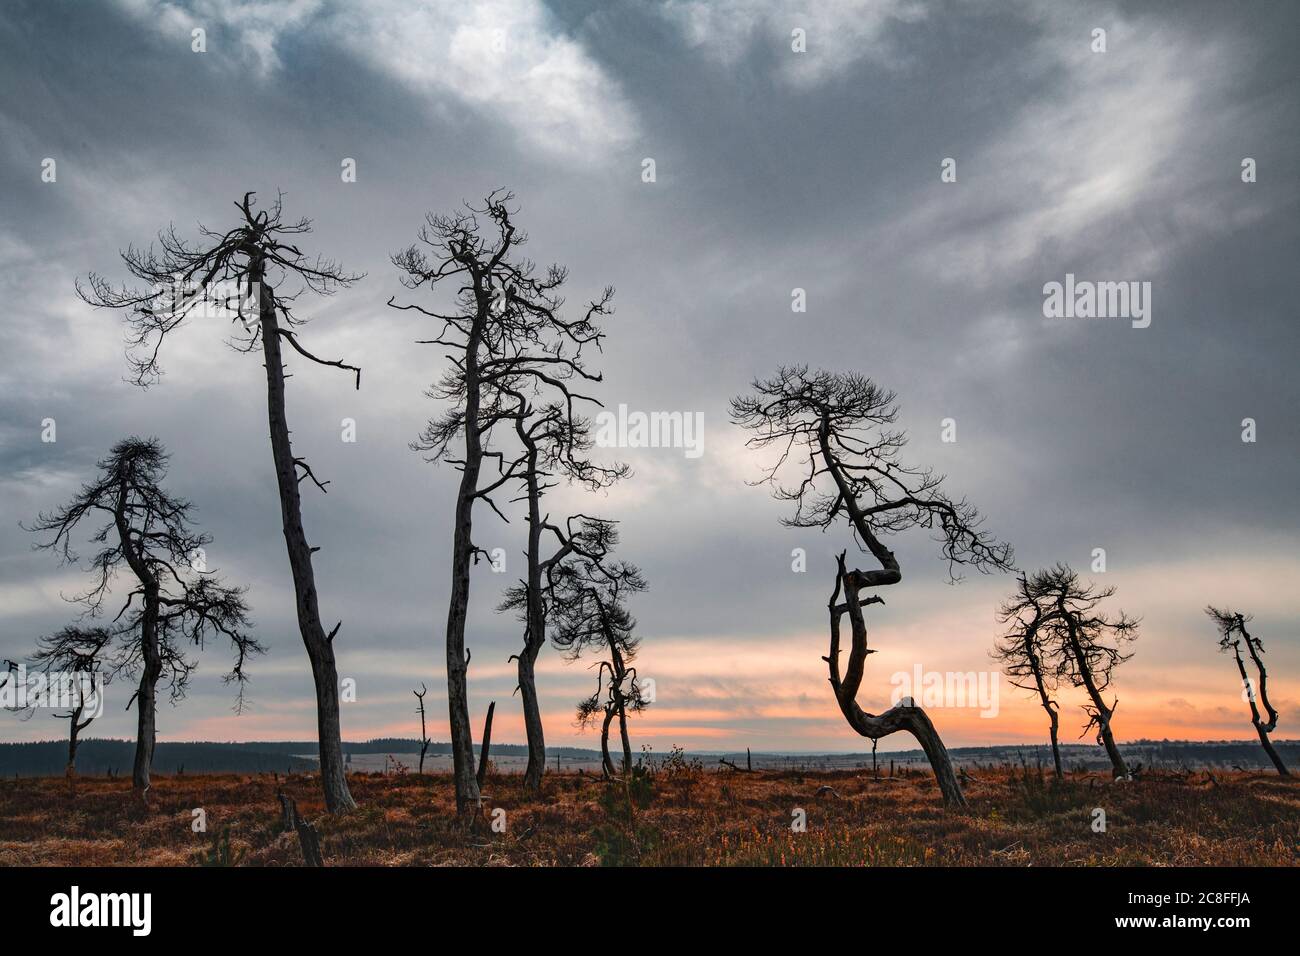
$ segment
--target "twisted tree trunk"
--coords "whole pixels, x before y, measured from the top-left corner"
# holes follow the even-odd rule
[[[830,682],[841,710],[850,726],[861,735],[874,741],[900,731],[908,732],[919,742],[929,761],[946,806],[965,807],[966,802],[947,751],[926,712],[912,703],[901,703],[878,715],[867,713],[855,701],[861,684],[866,657],[870,653],[862,610],[862,603],[884,603],[877,595],[860,602],[857,591],[860,572],[846,572],[843,553],[838,558],[838,569],[835,587],[830,602],[830,651],[824,659],[828,665]],[[840,646],[840,619],[846,612],[850,618],[852,639],[847,666],[842,677],[839,664]],[[841,588],[844,592],[845,602],[839,603]]]
[[[263,265],[258,257],[250,267],[250,280],[259,291],[259,313],[268,392],[268,414],[272,451],[281,505],[282,525],[295,589],[297,618],[301,637],[310,660],[316,692],[320,770],[326,808],[329,813],[340,813],[356,807],[348,788],[341,745],[341,727],[338,676],[332,642],[339,626],[327,634],[321,622],[312,561],[312,549],[308,544],[302,522],[297,465],[293,455],[286,418],[284,372],[276,301],[271,290],[263,281]]]

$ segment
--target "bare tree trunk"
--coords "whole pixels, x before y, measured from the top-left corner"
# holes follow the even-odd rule
[[[259,291],[261,331],[268,390],[268,415],[272,450],[281,505],[283,531],[294,583],[299,630],[311,664],[316,694],[321,781],[327,812],[340,813],[356,807],[347,785],[342,749],[338,676],[332,642],[339,626],[327,635],[321,622],[310,547],[302,523],[297,467],[292,450],[285,409],[284,372],[276,305],[272,291],[263,282],[263,267],[259,261],[250,266],[250,279]]]
[[[1262,724],[1256,723],[1256,729],[1263,748],[1269,757],[1280,776],[1290,776],[1289,771],[1276,751],[1271,741],[1267,732]]]
[[[1267,690],[1267,672],[1262,661],[1255,639],[1250,636],[1245,626],[1245,617],[1238,613],[1237,618],[1238,626],[1245,640],[1247,650],[1254,664],[1259,675],[1258,697],[1264,708],[1268,718],[1267,722],[1263,723],[1263,729],[1266,734],[1275,731],[1279,717],[1278,713],[1269,701]],[[1257,719],[1261,719],[1255,707]]]
[[[1253,724],[1260,739],[1262,746],[1280,776],[1290,776],[1289,771],[1274,748],[1269,737],[1270,725],[1265,723],[1262,719],[1240,651],[1239,644],[1234,642],[1233,647],[1235,660],[1245,688],[1248,692]],[[1256,664],[1262,676],[1263,670],[1258,657],[1254,657],[1254,650],[1250,648]],[[1269,707],[1272,726],[1276,724],[1277,714]]]
[[[480,791],[484,785],[490,757],[491,736],[495,702],[493,701],[489,705],[485,718],[476,781]]]
[[[69,733],[68,759],[65,774],[70,784],[76,779],[76,756],[79,743],[79,733],[93,721],[94,717],[82,722],[80,718],[85,706],[83,696],[74,710],[69,715],[70,724]]]
[[[1048,715],[1050,723],[1050,736],[1056,779],[1063,780],[1063,772],[1058,740],[1059,724],[1059,717],[1056,704],[1052,699],[1042,669],[1040,656],[1034,642],[1037,625],[1037,617],[1034,628],[1025,634],[1023,652],[1031,668],[1041,705]]]
[[[465,452],[455,509],[450,594],[445,639],[449,721],[455,790],[458,816],[465,820],[479,808],[480,794],[476,776],[469,713],[467,678],[468,659],[465,644],[465,628],[468,611],[471,565],[474,554],[472,535],[473,505],[477,495],[482,456],[479,416],[481,395],[478,351],[482,328],[489,305],[484,295],[478,295],[477,314],[466,348],[464,372],[466,385],[464,426]]]
[[[630,774],[632,765],[632,757],[625,708],[620,700],[618,711],[621,741],[623,752],[623,772],[625,776]]]
[[[1054,708],[1049,708],[1050,726],[1050,735],[1056,779],[1063,780],[1063,771],[1058,739],[1059,723],[1058,714]]]
[[[309,867],[321,867],[325,865],[320,847],[319,836],[314,825],[302,817],[298,810],[295,799],[281,793],[280,798],[285,820],[297,833],[305,865]]]
[[[545,765],[545,742],[538,695],[535,680],[535,660],[541,645],[532,641],[532,625],[530,625],[525,646],[517,658],[518,683],[525,727],[528,752],[528,760],[523,781],[525,789],[535,793],[540,791]]]
[[[829,679],[842,712],[851,727],[860,734],[875,741],[898,731],[907,731],[919,742],[930,763],[946,806],[965,807],[966,802],[946,748],[925,711],[911,704],[900,703],[879,716],[866,713],[856,702],[868,651],[866,629],[857,590],[859,572],[847,573],[842,553],[839,557],[836,584],[830,602],[830,648],[826,659],[830,675]],[[852,641],[847,668],[842,679],[839,665],[840,643],[840,617],[847,612],[851,621]],[[838,603],[842,587],[845,597],[845,604]],[[868,603],[880,603],[879,597],[868,598]]]
[[[1076,662],[1081,680],[1095,709],[1100,741],[1104,747],[1112,764],[1114,778],[1126,778],[1130,775],[1126,764],[1115,742],[1110,722],[1114,710],[1105,704],[1101,694],[1094,681],[1088,662],[1078,638],[1077,626],[1073,618],[1062,609],[1062,613],[1066,620],[1068,641]]]
[[[541,486],[538,470],[538,446],[526,423],[527,402],[521,394],[519,413],[515,423],[516,431],[526,450],[525,465],[526,496],[528,505],[528,539],[526,552],[527,570],[525,581],[525,615],[526,623],[523,648],[517,657],[518,685],[523,713],[528,751],[528,760],[524,776],[524,788],[535,793],[540,791],[545,765],[545,739],[535,678],[535,662],[546,640],[546,624],[542,590],[541,546],[542,536],[542,517],[540,511]]]
[[[151,785],[150,774],[156,739],[156,686],[162,671],[162,661],[157,639],[157,625],[159,596],[156,583],[146,580],[144,587],[145,612],[141,624],[141,674],[136,697],[137,719],[137,737],[133,762],[132,783],[134,795],[147,805]]]
[[[418,702],[418,712],[421,722],[421,747],[420,751],[418,773],[422,774],[426,755],[430,744],[426,728],[426,715],[424,705],[424,697],[427,692],[427,687],[422,683],[422,690],[413,692]]]
[[[449,718],[454,780],[458,815],[463,818],[474,811],[480,801],[474,766],[472,738],[468,715],[467,665],[464,635],[468,606],[472,549],[472,506],[477,487],[480,456],[475,448],[468,449],[457,499],[453,544],[451,593],[446,630],[446,658]],[[476,392],[471,391],[468,410],[469,422],[477,415]],[[466,431],[474,433],[473,443],[467,437],[467,444],[477,446],[477,435],[473,425],[467,422]]]
[[[614,778],[615,772],[609,749],[609,737],[610,727],[616,711],[610,706],[606,706],[602,724],[601,735],[602,769],[604,776],[608,779]]]

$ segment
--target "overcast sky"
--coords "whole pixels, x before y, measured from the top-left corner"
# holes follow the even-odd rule
[[[349,291],[299,302],[308,348],[364,367],[361,391],[335,370],[291,362],[288,412],[296,448],[330,484],[328,496],[305,488],[304,511],[327,627],[340,618],[339,674],[357,680],[358,700],[343,707],[345,739],[418,733],[411,687],[429,684],[433,738],[447,739],[442,662],[455,471],[426,463],[407,446],[438,406],[421,394],[445,366],[418,315],[384,306],[400,288],[387,256],[412,241],[424,215],[510,187],[535,261],[567,264],[573,304],[617,286],[599,393],[608,406],[703,413],[705,450],[621,449],[636,475],[604,497],[556,492],[550,506],[620,519],[623,556],[641,565],[652,588],[632,604],[644,639],[640,672],[656,681],[657,704],[633,722],[633,746],[861,751],[825,683],[826,601],[846,534],[786,530],[739,430],[727,422],[727,400],[783,362],[860,372],[899,392],[910,460],[948,473],[951,493],[971,498],[1027,570],[1062,560],[1086,573],[1103,547],[1115,605],[1144,618],[1142,636],[1116,682],[1118,737],[1250,738],[1236,674],[1200,609],[1209,601],[1253,612],[1268,653],[1283,737],[1300,737],[1300,532],[1296,297],[1300,9],[1290,3],[1010,3],[546,2],[19,1],[0,6],[0,516],[0,657],[26,657],[36,637],[71,621],[82,574],[37,551],[18,523],[67,500],[117,438],[156,435],[173,454],[168,487],[194,501],[213,565],[232,583],[246,583],[265,657],[253,662],[247,712],[233,715],[223,648],[207,647],[187,701],[159,713],[160,740],[312,738],[315,724],[308,662],[298,635],[267,436],[261,360],[227,349],[225,320],[196,320],[168,340],[162,382],[146,392],[126,383],[121,316],[87,308],[73,282],[91,269],[125,280],[116,252],[174,221],[182,235],[234,225],[233,201],[250,189],[316,221],[304,245],[368,275]],[[879,713],[895,671],[985,671],[1008,575],[948,585],[934,545],[918,531],[893,540],[905,577],[868,616],[873,648],[860,702]],[[477,543],[507,550],[507,574],[475,571],[469,633],[472,721],[495,699],[498,741],[523,742],[510,655],[521,643],[518,623],[492,609],[522,566],[523,525],[477,514]],[[1043,285],[1066,278],[1151,283],[1151,321],[1044,317]],[[953,707],[931,714],[949,745],[1044,739],[1042,711],[1004,686],[996,719]],[[573,704],[594,689],[593,673],[547,649],[538,668],[549,745],[594,743],[572,725]],[[44,714],[26,723],[0,713],[4,739],[53,739],[65,730]],[[125,681],[90,735],[131,736]],[[1086,719],[1065,694],[1064,737]],[[356,419],[357,442],[341,441],[341,419]],[[807,312],[791,311],[794,288],[806,289]],[[790,569],[797,547],[808,551],[807,572]],[[1244,418],[1256,420],[1257,442],[1242,442]],[[41,441],[45,418],[57,421],[57,441]],[[1254,159],[1257,182],[1242,182],[1243,159]]]

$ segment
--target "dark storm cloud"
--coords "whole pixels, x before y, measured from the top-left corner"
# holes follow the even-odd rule
[[[517,192],[534,259],[567,263],[575,305],[610,283],[618,287],[600,394],[611,405],[704,412],[706,455],[693,461],[672,450],[627,450],[637,477],[589,509],[621,518],[627,556],[644,566],[653,589],[636,610],[645,632],[699,645],[701,676],[679,699],[718,679],[708,646],[716,639],[749,640],[754,658],[821,627],[827,567],[843,536],[784,530],[739,434],[726,423],[727,399],[784,361],[856,369],[899,391],[913,459],[945,471],[1029,566],[1061,559],[1083,567],[1105,546],[1115,576],[1203,554],[1208,588],[1218,550],[1259,562],[1291,548],[1297,530],[1295,328],[1297,80],[1289,43],[1300,15],[1286,4],[1257,6],[1249,17],[1221,5],[822,4],[801,8],[769,2],[435,5],[122,1],[116,4],[16,3],[1,12],[0,289],[5,301],[1,415],[0,656],[17,656],[69,615],[56,593],[76,586],[15,524],[65,499],[116,437],[156,434],[173,452],[171,487],[194,500],[223,574],[253,587],[249,598],[271,654],[254,669],[253,701],[270,722],[243,724],[227,715],[215,649],[190,702],[161,722],[213,736],[303,736],[311,728],[309,680],[295,625],[266,440],[261,362],[225,349],[220,323],[196,323],[168,344],[165,379],[145,394],[124,382],[119,319],[77,301],[72,280],[94,268],[120,280],[114,252],[174,220],[182,234],[228,222],[230,203],[249,188],[317,221],[309,245],[368,277],[330,300],[301,302],[313,348],[364,366],[362,391],[328,368],[292,368],[289,414],[297,447],[332,484],[305,504],[327,619],[343,619],[340,673],[360,675],[361,699],[344,717],[348,737],[405,720],[413,682],[439,689],[452,471],[427,465],[406,447],[434,406],[420,394],[443,364],[439,351],[410,344],[426,329],[382,303],[400,290],[386,256],[412,241],[422,217],[506,184]],[[1152,282],[1153,324],[1043,318],[1042,285],[1066,276]],[[492,611],[505,576],[478,575],[472,621],[474,707],[509,698],[517,625]],[[912,608],[980,602],[967,640],[981,656],[1000,581],[949,590],[923,536],[898,542]],[[483,515],[479,542],[519,563],[520,529]],[[547,715],[564,713],[586,672],[577,666],[552,679]],[[1156,662],[1178,656],[1157,631],[1149,652]],[[124,735],[131,715],[115,714],[96,729]],[[790,573],[793,547],[807,549],[810,573]],[[1242,157],[1258,159],[1259,182],[1239,181]],[[1093,27],[1108,29],[1107,53],[1088,50]],[[1239,441],[1242,418],[1258,420],[1259,442]],[[358,443],[339,441],[342,418],[358,420]],[[39,442],[43,418],[58,420],[58,443]],[[42,158],[58,160],[58,183],[40,182]],[[808,53],[789,51],[794,27],[808,30]],[[957,159],[958,182],[939,182],[943,158]],[[340,182],[342,158],[357,159],[358,182]],[[940,442],[940,420],[956,419],[958,442]],[[808,313],[790,312],[793,288],[807,290]],[[640,182],[642,158],[656,159],[658,182]],[[190,51],[193,27],[207,29],[207,53]],[[18,737],[53,733],[38,722],[12,727]],[[752,699],[735,706],[752,734]]]

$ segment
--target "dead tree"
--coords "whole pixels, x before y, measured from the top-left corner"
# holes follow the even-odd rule
[[[415,244],[392,257],[404,286],[411,291],[428,290],[450,279],[458,290],[448,311],[388,300],[392,308],[416,311],[439,324],[435,337],[420,341],[449,349],[450,366],[427,394],[450,405],[429,423],[412,448],[426,453],[431,462],[446,461],[462,472],[455,506],[450,597],[445,635],[449,717],[458,812],[463,817],[476,811],[479,800],[469,719],[465,625],[468,610],[471,566],[484,551],[473,540],[473,508],[480,499],[504,518],[492,495],[523,475],[518,461],[490,448],[495,429],[528,413],[518,405],[521,395],[532,396],[543,387],[562,396],[559,400],[569,416],[578,397],[568,389],[570,380],[599,381],[600,376],[586,371],[580,357],[583,346],[598,345],[602,334],[594,321],[607,312],[610,288],[577,319],[561,318],[558,291],[567,276],[565,269],[552,265],[543,277],[536,275],[533,263],[517,254],[527,237],[513,224],[510,193],[490,193],[482,207],[470,207],[451,215],[428,215]],[[530,753],[529,778],[539,780],[545,751],[531,670],[539,641],[535,607],[522,654],[517,657]],[[496,462],[496,475],[484,476],[484,459]],[[530,524],[530,534],[541,535],[540,517]]]
[[[1250,706],[1252,723],[1256,730],[1263,748],[1280,776],[1290,776],[1289,772],[1273,745],[1269,736],[1276,728],[1279,718],[1278,712],[1271,704],[1267,695],[1267,672],[1262,661],[1263,647],[1260,639],[1251,635],[1246,626],[1253,617],[1236,611],[1211,607],[1206,607],[1206,613],[1215,623],[1220,635],[1219,646],[1222,652],[1232,651],[1242,682],[1245,696]],[[1243,643],[1257,671],[1258,680],[1251,680],[1242,656]],[[1266,721],[1260,713],[1260,703],[1267,715]]]
[[[157,441],[132,438],[118,442],[98,465],[98,478],[85,484],[69,503],[41,516],[26,530],[54,535],[35,547],[56,552],[66,564],[78,564],[74,534],[86,518],[101,519],[90,540],[100,548],[89,563],[93,585],[70,600],[84,604],[91,615],[98,615],[119,571],[125,567],[135,580],[113,623],[123,642],[113,665],[114,672],[139,675],[139,687],[127,706],[136,703],[138,723],[133,775],[134,792],[146,801],[156,734],[157,684],[166,679],[173,703],[183,698],[196,662],[187,656],[186,645],[201,648],[208,639],[221,635],[229,640],[236,659],[225,680],[243,688],[246,658],[264,649],[249,633],[244,589],[224,586],[217,577],[196,568],[196,558],[212,540],[191,528],[192,505],[162,489],[168,456]]]
[[[231,344],[243,353],[261,349],[266,374],[270,439],[281,509],[282,525],[295,590],[298,625],[311,665],[316,692],[321,779],[327,811],[335,813],[356,807],[347,786],[342,754],[338,680],[334,644],[342,622],[327,632],[322,624],[312,556],[319,549],[309,546],[302,521],[299,485],[307,478],[323,493],[327,482],[319,480],[305,459],[294,454],[285,409],[285,363],[281,346],[285,344],[307,361],[352,372],[358,389],[361,369],[338,360],[323,359],[308,351],[299,338],[300,319],[291,308],[304,289],[323,296],[360,278],[324,258],[309,259],[298,247],[299,237],[312,231],[310,219],[284,220],[280,198],[268,209],[257,212],[251,191],[237,205],[238,217],[230,231],[220,233],[201,227],[199,242],[186,241],[171,227],[159,235],[159,249],[129,249],[121,255],[129,274],[148,285],[146,289],[117,288],[95,273],[77,291],[93,306],[127,310],[128,359],[136,384],[147,387],[161,376],[159,356],[164,339],[188,317],[206,312],[230,317],[235,329]]]
[[[1095,729],[1097,743],[1105,748],[1116,779],[1130,778],[1130,771],[1115,741],[1111,722],[1119,699],[1106,704],[1103,694],[1112,684],[1115,668],[1132,657],[1122,649],[1136,639],[1139,621],[1121,611],[1114,617],[1098,611],[1097,606],[1116,592],[1114,587],[1099,588],[1094,585],[1085,585],[1068,565],[1058,564],[1024,579],[1023,597],[1043,609],[1038,626],[1051,668],[1057,678],[1085,691],[1090,702],[1083,707],[1089,718],[1083,732],[1084,736]]]
[[[277,795],[281,804],[284,828],[296,830],[305,866],[311,867],[325,867],[318,832],[313,824],[301,816],[295,799],[281,792]]]
[[[607,487],[629,473],[623,464],[605,467],[594,464],[584,453],[592,446],[587,421],[573,413],[574,397],[565,390],[564,400],[537,409],[518,387],[508,390],[517,403],[516,432],[524,453],[510,466],[519,477],[527,510],[526,576],[508,596],[499,609],[517,608],[525,625],[523,648],[510,658],[517,662],[518,684],[525,721],[529,758],[524,778],[525,787],[536,792],[540,789],[545,763],[545,743],[535,678],[535,662],[546,641],[547,602],[544,594],[546,574],[575,550],[574,536],[561,530],[542,510],[542,496],[563,477],[595,491]]]
[[[1006,633],[997,639],[991,656],[1002,665],[1003,672],[1013,686],[1035,693],[1049,720],[1049,732],[1056,778],[1060,781],[1064,777],[1059,745],[1059,708],[1053,696],[1056,686],[1056,670],[1046,658],[1052,648],[1045,647],[1046,632],[1042,630],[1044,611],[1039,599],[1031,592],[1027,578],[1022,574],[1018,580],[1018,592],[1000,607],[998,617],[1007,627]]]
[[[421,746],[419,758],[418,772],[422,774],[426,754],[431,742],[427,735],[426,726],[426,719],[424,703],[424,698],[427,692],[427,687],[422,683],[421,691],[413,691],[418,701],[418,713],[421,720]]]
[[[111,680],[112,668],[110,657],[119,634],[113,629],[101,626],[91,627],[70,625],[53,634],[41,636],[37,641],[37,648],[32,660],[33,669],[43,674],[46,688],[52,693],[57,686],[60,702],[68,704],[68,712],[53,715],[69,722],[68,758],[64,774],[71,784],[76,776],[76,758],[80,734],[103,712],[102,686]],[[23,716],[27,719],[34,715],[35,709],[29,706]]]
[[[959,565],[985,572],[1012,569],[1012,549],[981,530],[981,518],[973,505],[945,494],[942,475],[902,464],[898,458],[907,438],[893,427],[897,417],[896,396],[857,373],[810,372],[805,366],[780,368],[774,378],[753,382],[754,394],[732,400],[732,420],[754,432],[748,447],[777,450],[775,460],[759,483],[772,484],[776,499],[794,503],[794,513],[782,521],[789,527],[827,529],[844,517],[859,547],[881,564],[878,570],[848,570],[845,551],[838,556],[834,586],[828,607],[830,621],[829,680],[844,718],[855,731],[873,741],[902,730],[912,734],[926,751],[946,805],[964,806],[965,801],[946,750],[928,715],[909,698],[879,716],[866,712],[856,702],[869,649],[862,607],[884,601],[879,595],[862,596],[863,590],[896,584],[902,579],[900,564],[882,539],[917,527],[932,530],[953,581]],[[841,618],[849,616],[852,637],[846,667],[840,671]],[[797,483],[788,487],[780,482],[787,467],[797,468]]]
[[[642,712],[650,702],[633,666],[641,639],[635,634],[636,622],[626,607],[627,598],[648,588],[639,568],[626,562],[607,560],[619,541],[613,522],[587,519],[584,531],[586,539],[582,553],[571,556],[548,571],[546,590],[552,621],[551,641],[573,661],[590,651],[602,655],[595,665],[597,673],[597,691],[577,705],[577,722],[584,728],[600,718],[602,769],[607,779],[617,774],[608,741],[612,724],[617,719],[622,750],[621,774],[631,773],[632,757],[627,714]]]
[[[491,701],[489,705],[485,716],[484,727],[481,740],[478,767],[476,775],[476,781],[480,789],[484,786],[490,758],[490,750],[495,702]]]

